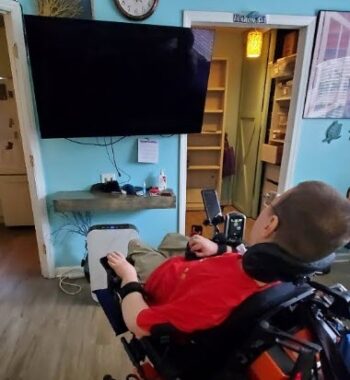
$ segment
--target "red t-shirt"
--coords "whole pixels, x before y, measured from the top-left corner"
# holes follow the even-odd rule
[[[148,298],[149,309],[142,310],[137,317],[137,325],[148,332],[156,324],[169,323],[184,332],[190,332],[207,329],[218,325],[224,321],[233,309],[249,296],[265,288],[265,286],[259,286],[256,281],[247,275],[243,270],[241,264],[242,256],[236,253],[226,253],[220,256],[210,257],[198,260],[188,261],[181,257],[172,258],[166,261],[153,272],[146,283],[145,288]]]

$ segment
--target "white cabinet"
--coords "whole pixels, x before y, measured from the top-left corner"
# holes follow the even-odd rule
[[[23,226],[34,225],[28,183],[26,175],[2,175],[0,178],[0,198],[2,211],[5,225],[8,226]]]

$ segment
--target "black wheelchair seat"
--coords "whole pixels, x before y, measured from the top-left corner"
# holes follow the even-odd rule
[[[249,297],[236,308],[232,312],[228,318],[220,325],[207,330],[197,331],[191,334],[185,334],[168,325],[159,325],[154,327],[151,332],[151,336],[142,338],[137,348],[143,350],[145,357],[149,357],[156,370],[167,380],[179,379],[184,380],[197,378],[202,380],[209,379],[219,380],[222,376],[223,363],[233,360],[232,353],[243,344],[261,322],[271,317],[280,310],[284,309],[308,298],[315,290],[308,285],[297,286],[292,283],[279,283]]]
[[[138,339],[134,337],[129,341],[124,337],[120,338],[124,347],[142,379],[149,379],[143,372],[143,363],[147,358],[162,380],[211,380],[246,379],[246,370],[255,359],[278,342],[294,348],[299,353],[298,360],[290,367],[291,379],[297,378],[296,374],[313,372],[317,353],[321,351],[321,346],[314,342],[309,342],[294,338],[295,327],[299,328],[305,324],[306,313],[323,312],[329,316],[342,310],[343,317],[350,319],[350,294],[328,288],[311,281],[312,276],[329,272],[330,266],[335,257],[334,253],[317,262],[305,263],[295,258],[273,243],[264,243],[250,247],[243,257],[242,265],[247,274],[258,280],[270,284],[267,288],[250,296],[232,311],[229,316],[221,325],[205,330],[186,334],[167,324],[154,326],[151,331],[151,335]],[[332,310],[328,295],[337,300],[338,306]],[[319,290],[327,295],[325,303],[319,295]],[[336,379],[346,380],[338,376]]]

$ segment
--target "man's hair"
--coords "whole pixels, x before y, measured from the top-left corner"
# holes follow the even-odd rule
[[[345,245],[350,241],[350,201],[343,196],[330,186],[320,181],[309,181],[301,183],[291,190],[281,196],[272,207],[274,212],[279,217],[279,224],[273,236],[273,241],[282,247],[290,254],[304,261],[309,262],[321,259],[331,253],[336,249]]]

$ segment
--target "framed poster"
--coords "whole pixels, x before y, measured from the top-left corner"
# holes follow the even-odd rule
[[[304,112],[304,118],[350,118],[350,12],[326,11],[320,11],[315,44],[306,98],[306,102]]]
[[[37,0],[38,14],[43,16],[64,17],[69,17],[90,19],[93,18],[94,3],[93,5],[92,1],[94,0]]]

